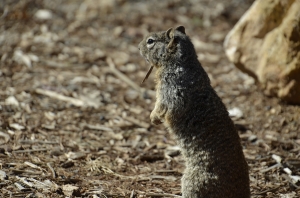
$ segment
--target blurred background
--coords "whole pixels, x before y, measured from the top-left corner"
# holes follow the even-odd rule
[[[140,55],[137,46],[146,34],[152,31],[161,31],[184,24],[187,33],[193,41],[200,61],[210,77],[212,85],[227,107],[235,123],[241,137],[245,155],[250,168],[251,190],[256,197],[279,197],[283,194],[292,197],[299,193],[297,182],[292,182],[283,170],[288,167],[297,176],[300,167],[299,154],[300,137],[299,132],[300,108],[280,102],[277,98],[264,96],[254,79],[238,70],[225,56],[223,46],[224,38],[254,1],[248,0],[213,1],[207,0],[164,0],[141,1],[135,0],[21,0],[0,0],[0,171],[0,196],[5,197],[63,197],[67,196],[96,197],[159,197],[180,195],[180,178],[184,169],[184,162],[173,136],[169,134],[164,126],[151,126],[149,118],[150,113],[154,106],[155,98],[153,73],[144,84],[140,84],[150,67]]]

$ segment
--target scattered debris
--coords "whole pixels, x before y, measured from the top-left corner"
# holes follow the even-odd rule
[[[210,76],[212,85],[227,107],[238,130],[245,155],[250,168],[251,192],[256,198],[289,197],[299,197],[299,176],[300,162],[299,158],[300,138],[299,106],[291,106],[281,103],[275,98],[264,97],[254,80],[238,71],[225,57],[221,41],[235,22],[230,16],[237,13],[243,13],[252,0],[208,1],[158,1],[94,1],[90,0],[70,1],[23,0],[12,3],[8,1],[3,6],[0,23],[3,30],[0,35],[0,186],[0,197],[86,197],[101,198],[176,197],[180,197],[180,179],[184,170],[185,164],[176,141],[164,125],[154,126],[150,123],[149,116],[154,107],[155,93],[154,73],[141,85],[149,67],[140,55],[137,47],[143,36],[150,31],[165,30],[185,21],[186,31],[190,35],[203,66]],[[150,6],[158,9],[149,11]],[[165,19],[157,21],[157,17]]]

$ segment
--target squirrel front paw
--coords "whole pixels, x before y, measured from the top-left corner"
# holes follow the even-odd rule
[[[152,123],[156,125],[158,125],[162,123],[161,117],[160,119],[159,116],[158,117],[156,113],[152,111],[151,115],[150,113],[150,117],[151,123]]]

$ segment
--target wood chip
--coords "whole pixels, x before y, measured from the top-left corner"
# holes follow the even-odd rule
[[[0,137],[3,137],[4,139],[4,140],[2,143],[0,140],[0,145],[3,144],[7,143],[8,141],[9,143],[10,137],[9,135],[5,133],[0,131]]]
[[[81,196],[79,189],[80,188],[69,184],[65,184],[67,185],[63,185],[62,188],[64,195],[67,196],[71,197],[72,196]]]

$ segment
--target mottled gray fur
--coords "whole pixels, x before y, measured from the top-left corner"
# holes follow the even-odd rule
[[[140,52],[150,64],[156,68],[156,88],[157,90],[155,107],[150,116],[152,123],[157,124],[165,122],[171,131],[176,137],[186,161],[186,168],[182,180],[182,198],[250,198],[250,193],[249,182],[248,167],[243,154],[238,134],[224,104],[211,86],[209,78],[199,62],[193,45],[189,38],[186,34],[183,25],[179,27],[162,32],[150,33],[139,45]]]

